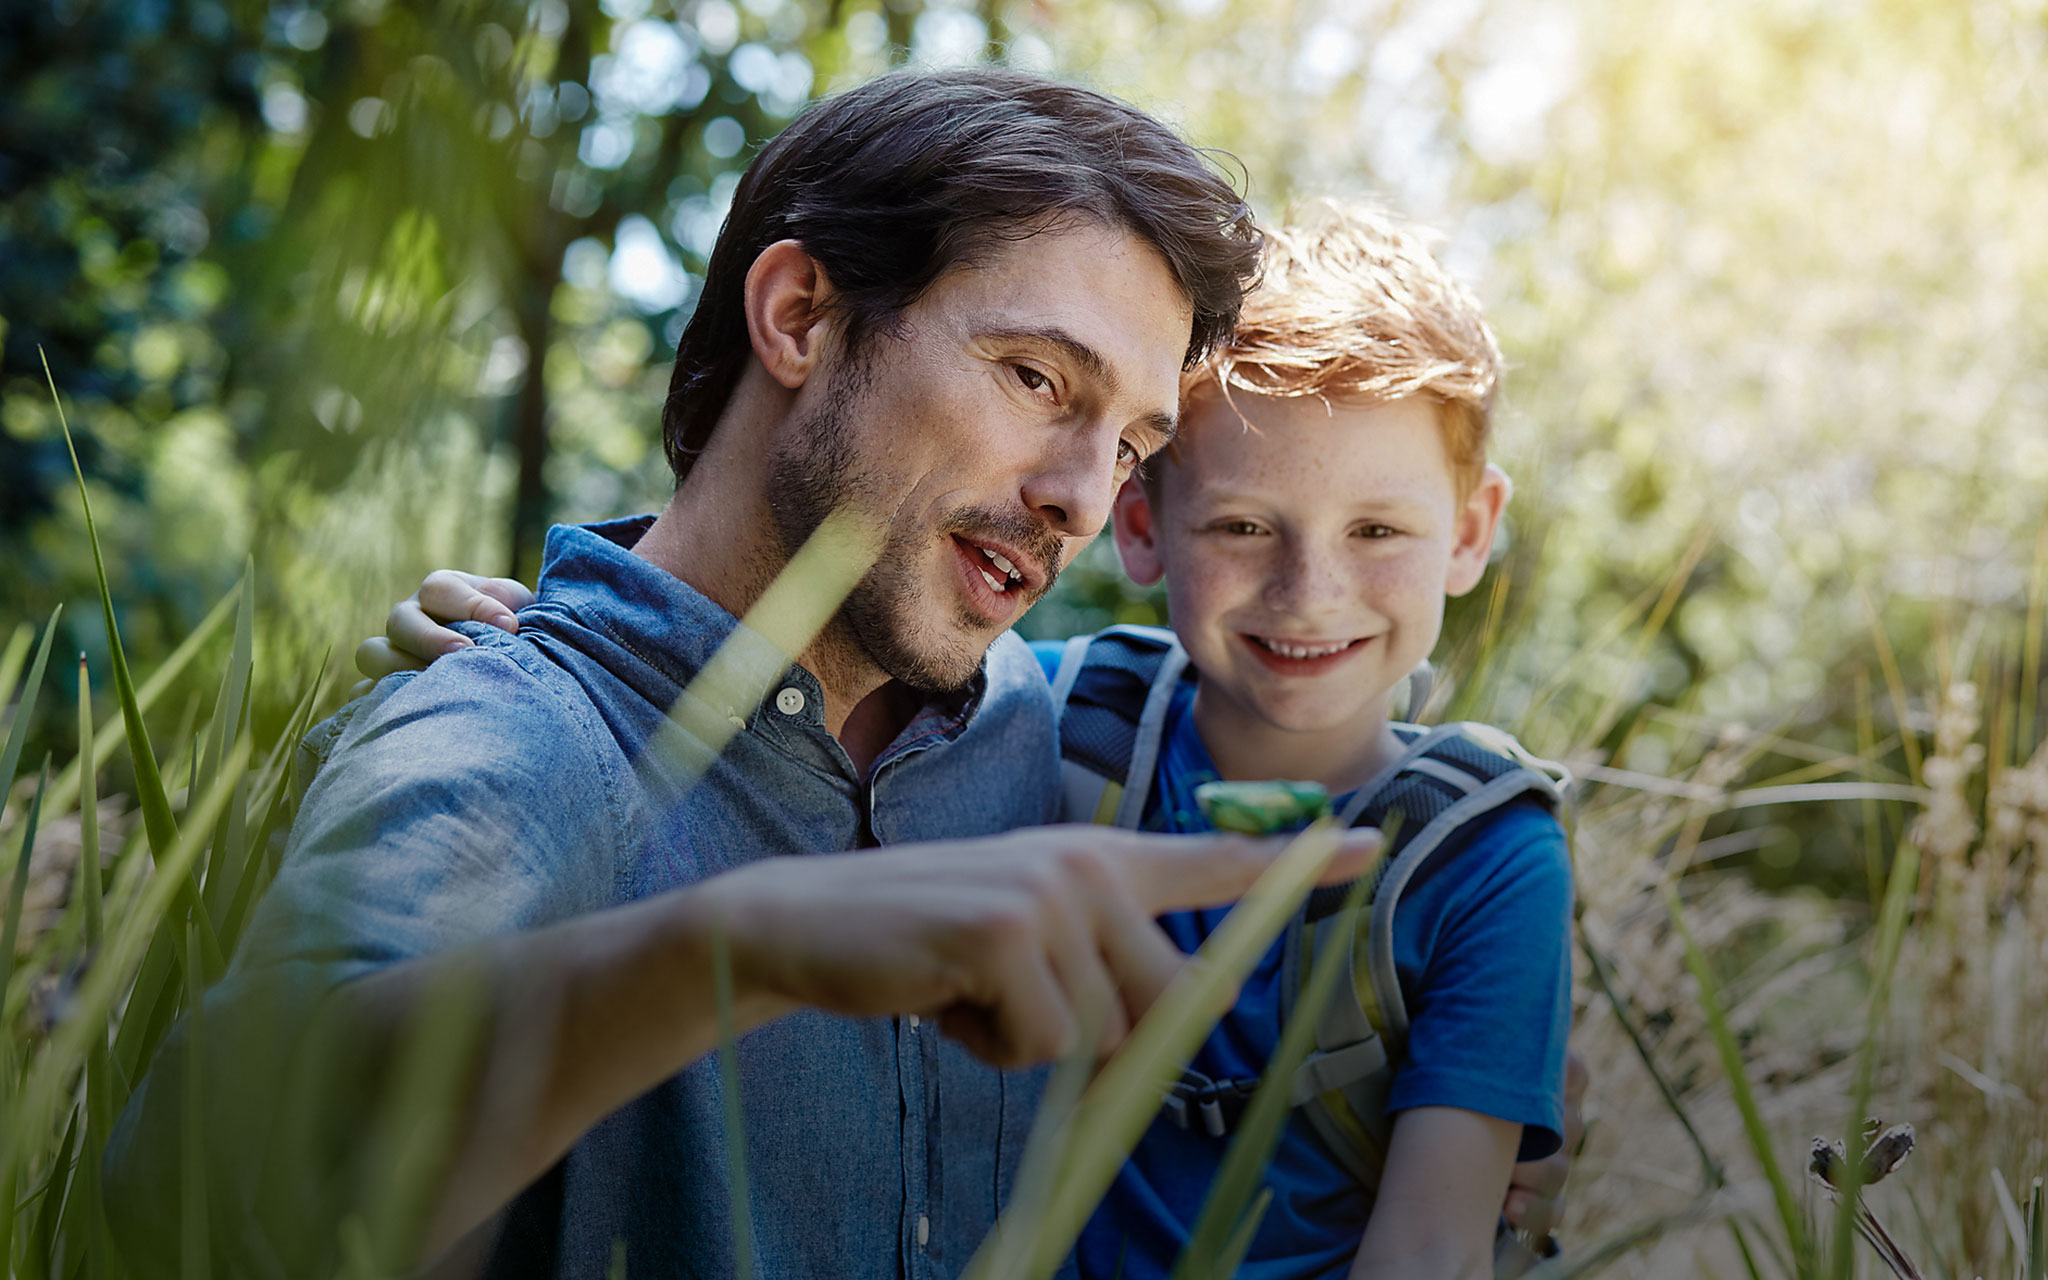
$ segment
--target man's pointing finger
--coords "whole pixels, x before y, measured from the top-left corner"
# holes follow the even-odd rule
[[[1234,835],[1164,837],[1134,836],[1126,854],[1127,880],[1138,903],[1151,914],[1219,905],[1239,899],[1286,849],[1292,837],[1258,838]],[[1342,832],[1337,850],[1317,881],[1324,885],[1345,883],[1364,874],[1376,859],[1383,842],[1377,830],[1361,828]]]

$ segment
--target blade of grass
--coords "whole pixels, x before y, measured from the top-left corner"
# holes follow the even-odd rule
[[[0,993],[6,992],[12,982],[18,934],[36,835],[49,776],[49,762],[47,756],[24,823],[20,851],[12,874],[3,925],[0,925]]]
[[[210,1273],[210,1248],[205,1151],[206,1128],[204,1110],[204,981],[198,965],[186,966],[186,1058],[180,1102],[180,1273],[183,1280],[206,1280]],[[197,952],[197,921],[188,923],[188,949]]]
[[[22,847],[10,885],[4,925],[0,925],[0,994],[5,994],[11,981],[15,944],[26,881],[48,773],[47,759],[25,818]],[[14,1194],[20,1169],[11,1154],[0,1162],[0,1267],[10,1260],[16,1212]],[[6,1053],[0,1060],[0,1115],[8,1116],[10,1132],[21,1133],[24,1118],[15,1104],[14,1087],[17,1065],[14,1060],[16,1042],[12,1033],[4,1037]]]
[[[1338,846],[1340,832],[1326,819],[1300,833],[1203,944],[1196,963],[1182,969],[1097,1076],[1077,1108],[1068,1145],[1041,1223],[1028,1241],[1020,1232],[1000,1232],[977,1253],[966,1274],[971,1278],[986,1277],[1014,1264],[1004,1254],[1012,1248],[1031,1251],[1026,1277],[1046,1277],[1064,1259],[1085,1220],[1163,1101],[1157,1082],[1176,1074],[1228,1006],[1227,994],[1241,982],[1293,914]]]
[[[1700,561],[1715,539],[1716,529],[1708,523],[1696,532],[1678,566],[1674,569],[1640,631],[1635,648],[1627,663],[1628,677],[1613,681],[1607,699],[1579,737],[1580,743],[1593,744],[1600,742],[1614,725],[1635,685],[1633,674],[1643,669],[1651,648],[1669,620]]]
[[[29,1072],[9,1127],[0,1133],[0,1169],[17,1163],[23,1156],[23,1142],[46,1126],[63,1099],[70,1096],[71,1082],[87,1055],[94,1029],[102,1029],[157,929],[180,927],[183,923],[174,910],[180,884],[189,884],[189,872],[205,842],[204,834],[223,809],[247,763],[247,742],[236,744],[214,785],[188,810],[188,825],[154,873],[142,882],[139,868],[125,879],[141,888],[120,896],[121,910],[107,912],[111,927],[103,951],[80,983],[65,1021],[59,1023]],[[132,1081],[136,1072],[123,1073]]]
[[[1102,1025],[1101,1009],[1082,1009],[1079,1016],[1080,1032],[1071,1051],[1055,1066],[1045,1086],[1027,1138],[1013,1189],[1003,1216],[982,1248],[991,1249],[999,1264],[987,1280],[1013,1280],[1030,1261],[1030,1249],[1006,1245],[999,1237],[1006,1231],[1027,1240],[1033,1237],[1042,1218],[1072,1133],[1073,1115],[1095,1069]],[[1122,1273],[1122,1253],[1115,1272]]]
[[[1939,1280],[1956,1280],[1943,1261],[1939,1244],[1911,1186],[1906,1184],[1904,1191],[1924,1247],[1924,1254],[1928,1259]]]
[[[1316,1033],[1325,1008],[1335,992],[1342,966],[1353,963],[1353,947],[1329,946],[1317,956],[1300,997],[1212,1183],[1174,1271],[1174,1280],[1193,1280],[1197,1265],[1213,1274],[1234,1275],[1234,1267],[1216,1273],[1205,1261],[1223,1256],[1236,1226],[1249,1214],[1247,1207],[1259,1190],[1293,1104],[1292,1092],[1296,1075],[1315,1045]],[[1328,921],[1350,920],[1364,902],[1372,883],[1370,872],[1361,875],[1348,893],[1340,911]]]
[[[2041,678],[2044,630],[2048,630],[2048,571],[2048,520],[2044,522],[2037,538],[2023,643],[2019,710],[2016,725],[2018,737],[2014,759],[2023,761],[2031,757],[2037,743],[2036,732],[2037,701]]]
[[[1718,1193],[1710,1190],[1677,1209],[1658,1214],[1617,1231],[1606,1233],[1595,1243],[1544,1260],[1523,1275],[1523,1280],[1581,1280],[1598,1272],[1628,1253],[1671,1230],[1708,1222],[1726,1213],[1726,1209],[1717,1209]],[[1752,1280],[1761,1280],[1753,1265],[1749,1268]]]
[[[1887,879],[1876,936],[1873,968],[1863,1040],[1859,1050],[1850,1111],[1845,1130],[1849,1144],[1857,1143],[1870,1107],[1889,1009],[1892,982],[1918,883],[1919,849],[1910,841],[1902,841]],[[1853,1239],[1865,1168],[1860,1149],[1852,1147],[1839,1183],[1831,1259],[1835,1280],[1849,1280],[1853,1273]]]
[[[0,797],[10,791],[15,780],[14,774],[25,742],[32,710],[39,693],[54,635],[55,627],[61,614],[61,605],[54,610],[46,626],[27,680],[22,689],[4,748],[0,750]],[[0,684],[0,695],[9,692],[8,687]]]
[[[235,595],[231,592],[222,598],[199,624],[155,670],[137,693],[137,706],[144,715],[150,713],[224,622],[231,616]],[[126,740],[118,731],[123,725],[123,712],[118,708],[100,722],[91,767],[96,770],[104,769],[113,755]],[[51,788],[52,812],[68,812],[79,785],[82,757],[68,764]]]
[[[2031,1183],[2027,1215],[2027,1245],[2025,1263],[2025,1280],[2048,1280],[2048,1204],[2044,1204],[2044,1183],[2042,1178],[2036,1176]]]
[[[1207,1274],[1220,1278],[1235,1277],[1240,1269],[1273,1198],[1271,1187],[1261,1187],[1257,1197],[1216,1256],[1214,1264]]]
[[[744,1122],[736,1048],[736,1025],[730,955],[723,930],[714,931],[712,942],[716,1014],[719,1043],[717,1054],[721,1092],[723,1099],[728,1172],[730,1190],[735,1280],[752,1280],[754,1266],[750,1192],[745,1149]]]
[[[137,796],[153,857],[160,863],[179,836],[165,788],[149,739],[118,632],[104,560],[82,471],[54,379],[43,354],[43,366],[74,471],[94,565],[112,668],[135,773]],[[199,917],[202,958],[209,974],[218,974],[223,967],[216,940],[199,907],[196,881],[188,874],[178,887],[181,908]]]
[[[2019,1208],[2000,1169],[1995,1166],[1989,1171],[1999,1211],[2014,1249],[2014,1257],[2016,1264],[2023,1261],[2026,1255],[2026,1234]]]
[[[108,1039],[103,1024],[91,1038],[85,1064],[85,1156],[79,1172],[79,1193],[83,1216],[83,1253],[88,1280],[101,1280],[109,1274],[110,1251],[101,1197],[98,1163],[113,1121],[108,1075]],[[84,905],[86,955],[89,963],[96,962],[103,939],[102,900],[102,866],[97,819],[96,776],[89,770],[82,774],[80,822],[81,847],[78,880]],[[91,759],[94,739],[89,669],[81,653],[78,683],[78,722],[80,759]]]
[[[1675,888],[1667,888],[1666,895],[1671,917],[1684,943],[1687,967],[1699,985],[1701,1005],[1739,1111],[1748,1140],[1772,1188],[1775,1204],[1792,1253],[1795,1274],[1809,1270],[1813,1252],[1805,1231],[1803,1217],[1769,1135],[1743,1067],[1740,1047],[1725,1019],[1719,984],[1707,959],[1690,932]]]
[[[25,620],[18,623],[10,635],[4,650],[0,650],[0,696],[10,693],[15,687],[35,639],[35,629],[31,623]]]
[[[79,1109],[72,1108],[49,1173],[39,1192],[22,1259],[21,1280],[39,1280],[52,1274],[48,1264],[55,1254],[56,1226],[70,1199],[71,1177],[76,1165],[81,1129]]]
[[[1675,1087],[1666,1076],[1634,1022],[1626,1003],[1613,982],[1611,964],[1593,941],[1581,915],[1578,925],[1579,943],[1589,962],[1589,967],[1611,1010],[1657,1089],[1666,1107],[1679,1122],[1690,1140],[1701,1163],[1704,1185],[1711,1190],[1725,1185],[1725,1173],[1698,1130]]]
[[[1901,747],[1905,756],[1909,780],[1915,787],[1923,784],[1921,751],[1918,735],[1912,727],[1905,683],[1881,615],[1863,584],[1859,583],[1856,589],[1864,610],[1898,725]]]

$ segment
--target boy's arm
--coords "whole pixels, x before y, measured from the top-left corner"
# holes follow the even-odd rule
[[[1396,1117],[1380,1188],[1358,1253],[1350,1271],[1351,1280],[1485,1280],[1492,1275],[1493,1242],[1500,1207],[1521,1138],[1522,1125],[1452,1107],[1420,1107],[1402,1112]]]

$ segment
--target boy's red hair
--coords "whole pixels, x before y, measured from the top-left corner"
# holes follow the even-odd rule
[[[1315,396],[1329,401],[1378,402],[1425,394],[1439,403],[1446,447],[1461,498],[1476,484],[1483,468],[1492,401],[1503,370],[1501,354],[1475,297],[1440,263],[1434,251],[1438,236],[1376,207],[1319,200],[1301,209],[1286,227],[1267,232],[1262,281],[1246,299],[1234,336],[1183,378],[1183,397],[1240,391],[1269,396]]]

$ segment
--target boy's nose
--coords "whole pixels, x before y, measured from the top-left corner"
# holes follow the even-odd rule
[[[1324,551],[1304,540],[1283,539],[1282,553],[1266,583],[1264,595],[1269,608],[1299,614],[1312,612],[1318,608],[1327,608],[1340,600],[1344,590],[1341,557]]]

